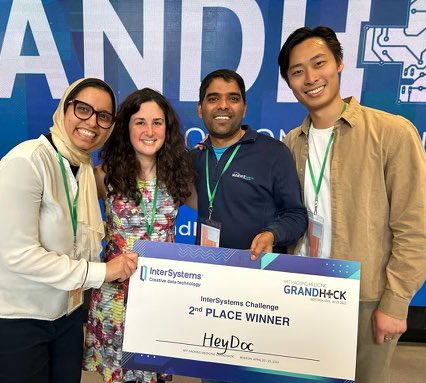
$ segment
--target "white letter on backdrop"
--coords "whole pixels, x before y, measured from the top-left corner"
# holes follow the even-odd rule
[[[348,1],[348,10],[346,20],[346,29],[344,33],[336,33],[337,37],[342,45],[344,54],[343,56],[344,68],[341,75],[341,84],[340,88],[342,97],[355,96],[359,101],[361,98],[364,69],[362,68],[357,68],[359,44],[360,44],[361,27],[361,23],[369,20],[370,15],[371,1],[362,1],[354,2]]]
[[[164,15],[164,0],[143,0],[143,19],[137,24],[131,27],[141,26],[140,34],[143,28],[143,57],[135,45],[109,0],[83,0],[84,30],[84,67],[85,76],[104,78],[104,65],[108,65],[108,58],[104,58],[104,35],[107,37],[137,88],[149,87],[162,91],[163,85]],[[119,7],[125,7],[127,3],[123,2]],[[140,14],[142,15],[142,8]]]
[[[344,56],[343,61],[345,65],[341,77],[341,91],[342,97],[354,96],[360,100],[364,72],[363,68],[357,68],[358,51],[361,28],[361,22],[368,21],[370,14],[371,1],[349,1],[346,19],[346,27],[345,32],[335,34],[341,43],[344,50]],[[298,28],[305,25],[306,5],[306,0],[285,0],[283,14],[281,42],[281,47],[289,35]],[[297,102],[292,92],[288,87],[284,80],[280,75],[278,70],[278,79],[277,102]],[[300,12],[301,8],[304,12]]]
[[[306,9],[306,0],[284,0],[281,36],[281,48],[288,36],[295,30],[305,25]],[[278,79],[277,98],[277,102],[297,102],[297,101],[292,92],[285,81],[281,76],[279,72],[278,66]],[[278,59],[278,53],[277,51],[276,60]]]
[[[53,98],[60,98],[64,90],[68,85],[68,81],[44,10],[41,0],[14,0],[12,4],[2,47],[0,54],[0,98],[10,98],[12,94],[16,74],[44,74],[50,89]],[[38,56],[22,56],[21,51],[23,44],[27,24],[32,33],[34,41],[38,51]]]
[[[233,0],[202,0],[198,1],[188,0],[182,0],[182,30],[181,53],[180,86],[180,101],[198,101],[198,96],[199,84],[201,80],[201,61],[203,8],[214,7],[220,7],[230,9],[238,18],[241,24],[242,38],[241,56],[239,64],[236,70],[244,79],[247,90],[251,87],[257,78],[263,61],[265,41],[265,27],[262,14],[256,2],[252,0],[247,0],[240,2]]]

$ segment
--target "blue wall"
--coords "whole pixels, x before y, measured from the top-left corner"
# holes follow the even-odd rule
[[[290,32],[301,26],[327,25],[336,30],[344,48],[345,68],[342,75],[342,95],[354,95],[364,104],[403,115],[416,125],[424,145],[426,140],[426,78],[425,74],[426,28],[426,3],[422,1],[394,0],[243,0],[128,0],[124,1],[104,0],[60,1],[44,0],[0,0],[0,157],[22,140],[37,137],[51,126],[51,116],[64,89],[69,83],[82,76],[102,77],[115,89],[119,101],[135,89],[148,86],[159,90],[169,98],[180,114],[190,146],[200,140],[204,134],[202,123],[195,112],[200,79],[212,70],[222,67],[236,69],[246,81],[248,110],[245,122],[255,128],[280,139],[292,128],[300,123],[305,114],[304,108],[297,103],[280,78],[276,61],[281,45]],[[179,241],[192,243],[195,213],[184,208],[179,215],[177,230]],[[420,292],[415,299],[416,304],[426,305],[426,293]]]

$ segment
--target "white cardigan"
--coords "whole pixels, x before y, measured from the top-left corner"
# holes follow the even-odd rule
[[[106,264],[89,262],[84,259],[72,259],[73,247],[73,229],[60,167],[56,151],[45,137],[41,135],[39,139],[25,141],[10,151],[0,162],[0,318],[29,318],[47,320],[54,320],[65,314],[67,309],[68,291],[81,287],[86,288],[97,288],[103,283],[106,271]],[[76,194],[77,184],[68,162],[64,159],[70,193]],[[78,233],[79,237],[86,234]]]

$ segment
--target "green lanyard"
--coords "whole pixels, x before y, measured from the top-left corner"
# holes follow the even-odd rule
[[[158,190],[157,183],[154,191],[153,204],[153,205],[150,222],[149,223],[147,208],[144,201],[143,196],[141,198],[140,204],[143,212],[146,219],[146,228],[149,240],[151,237],[154,227],[154,222],[156,213],[157,203],[157,194]]]
[[[210,183],[209,170],[208,161],[209,153],[207,149],[206,154],[206,159],[205,163],[206,171],[206,183],[208,196],[209,206],[209,217],[207,218],[211,219],[211,217],[213,209],[213,203],[221,177],[226,172],[235,156],[241,145],[242,144],[238,144],[234,149],[231,155],[227,161],[217,181],[212,194],[210,187]]]
[[[74,238],[74,248],[76,245],[77,223],[77,204],[79,193],[79,188],[77,184],[77,192],[72,204],[71,203],[70,193],[67,178],[65,167],[62,155],[58,152],[58,157],[62,174],[64,187],[65,188],[68,206],[71,218]]]
[[[318,180],[318,182],[316,181],[309,156],[309,153],[308,156],[308,164],[311,180],[314,187],[315,194],[315,198],[314,213],[316,216],[317,212],[318,202],[318,197],[323,178],[326,164],[331,144],[334,138],[334,133],[333,131],[328,141],[321,168]]]
[[[315,216],[317,213],[318,201],[318,197],[322,182],[325,170],[325,168],[331,145],[334,139],[334,133],[333,131],[328,141],[326,149],[321,167],[318,182],[316,181],[308,153],[308,164],[311,180],[314,187],[315,195],[315,199],[314,212]],[[342,115],[346,109],[348,104],[344,102],[341,114]],[[308,134],[309,136],[309,131]]]

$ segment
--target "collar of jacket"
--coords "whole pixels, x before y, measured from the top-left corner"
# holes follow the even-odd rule
[[[356,127],[357,120],[360,115],[360,105],[358,101],[357,101],[355,97],[349,97],[344,99],[348,106],[335,125],[335,130],[343,126],[352,127],[352,128]],[[311,123],[311,119],[310,115],[307,115],[300,126],[300,130],[299,135],[305,134],[307,137],[309,129]]]
[[[236,145],[239,144],[243,144],[255,142],[256,139],[258,134],[257,131],[254,130],[249,127],[249,125],[242,125],[241,127],[244,131],[245,129],[245,133],[240,139],[240,140],[233,144],[231,147]],[[210,138],[209,136],[204,142],[200,142],[199,145],[202,145],[208,148],[213,148]]]

